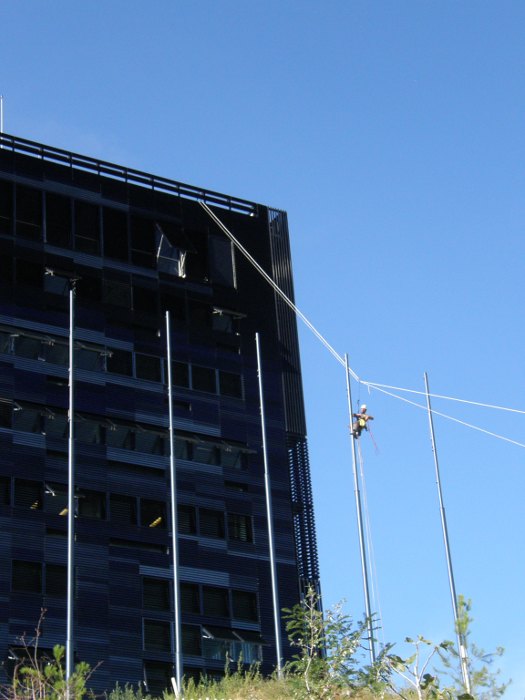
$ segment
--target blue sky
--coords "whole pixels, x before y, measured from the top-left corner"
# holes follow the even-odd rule
[[[432,392],[524,410],[523,315],[525,113],[525,3],[512,1],[346,0],[179,0],[90,2],[6,0],[0,5],[0,93],[4,95],[5,132],[286,209],[291,230],[297,305],[340,354],[348,353],[352,367],[363,379],[423,391],[423,372],[428,372]],[[514,700],[525,696],[525,619],[523,529],[524,449],[436,416],[435,427],[457,590],[473,599],[473,637],[482,647],[506,646],[502,674],[515,680],[505,697]],[[399,642],[407,635],[425,634],[436,641],[452,637],[452,618],[426,412],[381,393],[353,385],[354,399],[365,399],[374,418],[373,431],[378,453],[368,435],[362,441],[367,496],[385,640]],[[304,326],[300,333],[323,592],[326,607],[345,597],[347,610],[358,618],[364,610],[353,494],[344,371]],[[523,415],[434,399],[434,409],[524,443]]]

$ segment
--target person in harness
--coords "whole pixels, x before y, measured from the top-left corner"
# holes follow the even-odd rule
[[[355,412],[352,416],[356,419],[352,425],[352,433],[355,438],[359,438],[363,429],[368,430],[368,426],[367,425],[368,421],[373,420],[373,416],[367,414],[367,408],[366,404],[362,404],[360,408],[360,412],[356,414]]]

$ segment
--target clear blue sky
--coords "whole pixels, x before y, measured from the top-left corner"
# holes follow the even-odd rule
[[[347,353],[358,375],[372,381],[423,390],[423,372],[428,371],[432,392],[524,410],[523,262],[525,255],[525,3],[507,0],[382,0],[176,0],[136,1],[4,0],[0,6],[0,93],[4,95],[6,132],[286,209],[290,218],[297,304],[340,354]],[[486,649],[504,645],[503,674],[515,680],[505,698],[519,700],[525,696],[523,501],[525,474],[524,449],[437,417],[435,423],[457,590],[474,599],[474,639]],[[385,640],[397,642],[420,633],[437,640],[452,637],[452,617],[426,413],[378,392],[353,387],[355,398],[367,399],[379,453],[367,435],[363,440],[367,492]],[[344,370],[307,330],[301,329],[302,356],[323,591],[326,607],[345,597],[348,611],[359,618],[364,610],[352,482]],[[523,415],[434,400],[435,409],[525,443]]]

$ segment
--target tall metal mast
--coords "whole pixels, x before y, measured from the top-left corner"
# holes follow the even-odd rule
[[[371,663],[376,662],[375,644],[373,633],[373,623],[371,615],[368,573],[362,518],[362,511],[356,457],[355,437],[352,432],[351,438],[352,444],[352,459],[357,519],[360,548],[362,576],[364,591],[365,607],[370,645],[370,655]],[[347,353],[344,357],[345,363],[347,393],[350,427],[351,427],[353,420],[352,404],[349,366]]]
[[[68,421],[69,425],[68,438],[68,532],[67,555],[67,618],[66,641],[66,679],[68,683],[74,668],[74,553],[75,531],[75,481],[74,458],[74,314],[75,282],[71,279],[69,293],[70,324],[69,331],[69,402]],[[65,693],[69,699],[69,682]]]
[[[173,419],[172,376],[171,343],[170,318],[169,311],[166,311],[167,360],[169,417],[170,463],[171,522],[172,532],[172,550],[174,617],[174,630],[175,642],[174,646],[175,664],[175,693],[178,698],[181,692],[182,670],[180,603],[179,570],[178,530],[177,521],[177,490],[175,456],[175,445]]]
[[[432,449],[434,457],[436,480],[440,510],[442,529],[447,562],[449,584],[452,603],[461,669],[465,689],[470,695],[471,689],[468,665],[468,657],[464,641],[464,637],[459,627],[459,621],[457,599],[452,563],[444,503],[442,492],[438,459],[431,406],[428,379],[426,371],[424,375],[427,405]]]
[[[267,453],[266,430],[264,403],[263,384],[259,335],[257,332],[255,338],[256,342],[260,406],[262,441],[264,465],[264,476],[266,501],[269,547],[272,594],[276,648],[276,665],[278,677],[282,677],[282,649],[279,600],[278,594],[275,556],[271,494],[271,488]]]

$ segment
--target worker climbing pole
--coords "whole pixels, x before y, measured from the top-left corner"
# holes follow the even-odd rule
[[[354,413],[352,417],[356,419],[352,424],[352,431],[354,438],[359,438],[363,429],[369,431],[369,426],[367,425],[370,420],[374,420],[373,416],[367,414],[367,408],[366,404],[362,404],[359,413]]]

